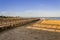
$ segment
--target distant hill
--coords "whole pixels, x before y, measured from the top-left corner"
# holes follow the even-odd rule
[[[8,18],[5,16],[0,16],[0,18]]]
[[[18,17],[8,16],[0,16],[0,18],[20,18],[22,17]]]

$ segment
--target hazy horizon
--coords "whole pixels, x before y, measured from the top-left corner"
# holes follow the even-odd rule
[[[0,0],[0,15],[11,16],[15,16],[28,17],[60,17],[60,0]]]

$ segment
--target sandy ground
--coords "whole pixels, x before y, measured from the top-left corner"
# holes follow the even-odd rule
[[[52,32],[40,30],[28,29],[27,26],[32,26],[32,24],[28,25],[25,26],[19,27],[12,29],[6,31],[0,32],[0,40],[60,40],[60,33],[58,32]]]

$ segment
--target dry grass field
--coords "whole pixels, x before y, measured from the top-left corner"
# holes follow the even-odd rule
[[[60,20],[44,20],[43,19],[42,24],[49,24],[60,25]]]
[[[33,27],[26,27],[28,28],[40,30],[43,30],[55,32],[60,32],[60,20],[43,20],[41,21],[41,20],[36,23],[31,26]]]

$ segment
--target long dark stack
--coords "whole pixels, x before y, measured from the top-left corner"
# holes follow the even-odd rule
[[[0,29],[5,29],[9,28],[16,27],[29,23],[34,22],[39,20],[41,19],[33,18],[26,18],[14,17],[7,17],[3,16],[5,17],[0,16]]]

